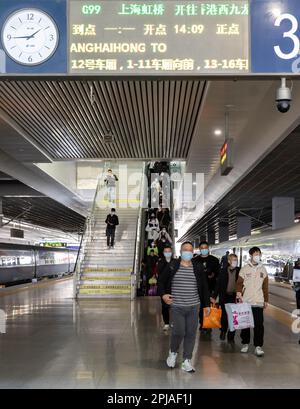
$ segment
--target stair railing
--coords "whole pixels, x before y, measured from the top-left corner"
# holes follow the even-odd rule
[[[97,201],[99,194],[99,192],[105,187],[103,178],[104,172],[98,176],[97,181],[97,185],[95,194],[93,202],[90,213],[86,219],[81,239],[81,241],[78,253],[74,270],[74,275],[73,277],[74,281],[73,294],[74,298],[77,298],[79,290],[79,285],[81,277],[81,269],[84,258],[86,254],[86,249],[87,243],[91,242],[93,238],[92,236],[96,221],[95,214],[96,213]]]
[[[136,234],[136,238],[135,245],[133,270],[131,274],[131,300],[134,300],[136,297],[138,283],[140,271],[141,257],[141,253],[142,251],[141,246],[144,240],[144,229],[145,231],[144,220],[143,204],[145,197],[144,198],[145,186],[145,178],[146,164],[144,161],[143,165],[141,187],[139,198],[140,205],[139,210],[137,223]]]

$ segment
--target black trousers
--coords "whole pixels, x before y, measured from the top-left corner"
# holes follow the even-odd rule
[[[106,230],[107,242],[107,246],[112,246],[114,245],[115,233],[115,229],[108,229]]]
[[[168,304],[166,304],[161,298],[162,312],[163,320],[165,325],[169,325],[170,320],[169,315],[169,311],[170,309]]]
[[[300,309],[300,288],[297,292],[296,290],[296,297],[297,309]]]
[[[257,347],[257,346],[262,347],[264,342],[264,309],[261,307],[252,307],[253,316],[254,320],[254,346]],[[241,330],[241,334],[242,344],[249,344],[250,342],[250,328],[249,328]]]
[[[236,299],[236,294],[234,293],[232,294],[226,294],[224,298],[224,302],[220,304],[222,309],[221,326],[222,324],[221,331],[226,333],[228,330],[228,322],[227,313],[225,308],[225,304],[230,303],[235,303]],[[227,335],[228,340],[233,340],[235,335],[235,331],[229,331]]]

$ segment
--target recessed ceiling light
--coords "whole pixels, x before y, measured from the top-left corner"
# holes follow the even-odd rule
[[[220,136],[222,133],[223,132],[219,129],[216,129],[214,132],[214,133],[216,136]]]

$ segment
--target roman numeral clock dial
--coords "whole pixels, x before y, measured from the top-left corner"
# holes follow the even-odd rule
[[[36,9],[22,9],[11,14],[4,23],[1,35],[2,43],[4,50],[11,59],[20,64],[31,66],[41,64],[49,59],[55,53],[59,40],[59,33],[55,22],[48,14],[43,11]]]

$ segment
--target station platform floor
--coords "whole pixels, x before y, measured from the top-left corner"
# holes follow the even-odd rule
[[[193,374],[184,373],[180,368],[171,370],[166,367],[165,361],[168,350],[168,334],[161,331],[160,300],[156,298],[140,298],[133,302],[126,300],[94,300],[75,302],[72,298],[72,279],[67,279],[21,290],[13,290],[8,294],[0,293],[0,308],[7,313],[6,334],[0,334],[0,388],[140,388],[144,389],[165,388],[187,389],[192,388],[300,388],[300,346],[298,342],[300,334],[296,335],[291,330],[292,317],[282,309],[270,306],[265,315],[265,356],[261,358],[254,357],[253,350],[247,355],[241,355],[239,336],[234,347],[219,340],[219,330],[214,330],[211,338],[198,334],[193,361],[197,372]]]

